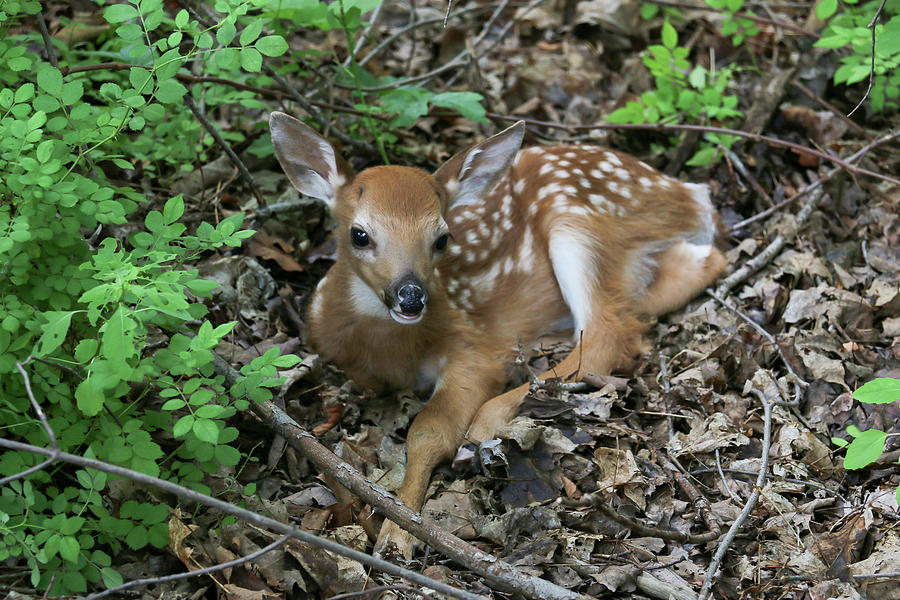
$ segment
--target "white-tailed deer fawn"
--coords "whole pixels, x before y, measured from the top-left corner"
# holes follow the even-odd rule
[[[592,146],[534,147],[519,151],[525,128],[521,122],[449,159],[433,175],[405,166],[378,166],[356,174],[322,136],[284,113],[274,112],[269,122],[277,159],[298,191],[326,202],[337,223],[337,260],[315,291],[308,317],[313,345],[322,356],[342,367],[358,386],[375,389],[401,389],[431,383],[435,390],[407,432],[407,473],[397,495],[413,509],[420,510],[434,466],[452,456],[462,441],[483,442],[515,415],[529,388],[526,384],[502,394],[507,365],[515,358],[519,339],[527,342],[551,331],[574,327],[575,350],[544,377],[578,377],[580,373],[606,374],[640,350],[645,316],[659,315],[683,305],[716,278],[726,267],[725,257],[713,246],[717,220],[706,186],[680,182],[627,155]],[[388,521],[380,533],[378,548],[391,541],[409,556],[413,549],[411,537]]]

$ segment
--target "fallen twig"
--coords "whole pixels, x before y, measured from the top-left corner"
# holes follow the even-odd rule
[[[756,221],[762,220],[781,208],[810,193],[832,178],[839,173],[843,171],[842,167],[834,167],[817,179],[790,197],[759,213],[753,216],[743,220],[731,226],[730,231],[733,232],[737,231]],[[897,130],[870,142],[865,146],[845,159],[846,162],[856,161],[877,146],[887,143],[900,136],[900,130]]]
[[[846,116],[851,117],[863,104],[870,94],[873,85],[875,70],[875,56],[876,44],[875,27],[885,6],[886,0],[882,0],[880,5],[872,19],[866,27],[871,30],[871,48],[872,54],[867,89],[864,95],[857,105]]]
[[[809,154],[838,165],[844,169],[855,174],[869,176],[895,184],[900,186],[900,179],[879,173],[850,164],[846,160],[816,149],[776,138],[734,129],[699,125],[654,123],[630,124],[620,124],[600,123],[589,125],[566,125],[517,116],[488,112],[487,117],[509,122],[522,121],[529,125],[565,130],[572,132],[576,131],[603,130],[638,130],[663,132],[670,131],[693,131],[731,135],[779,147],[789,148],[798,152]]]
[[[724,298],[711,289],[707,289],[706,292],[723,306],[733,312],[762,336],[772,345],[779,355],[788,371],[800,386],[804,387],[808,387],[809,383],[799,376],[793,368],[785,355],[783,350],[773,335]]]
[[[761,455],[761,464],[754,489],[739,516],[732,524],[720,543],[707,571],[704,582],[699,595],[700,600],[705,600],[710,596],[712,583],[715,578],[719,567],[729,547],[751,512],[755,507],[765,482],[768,467],[772,427],[771,404],[762,392],[754,388],[750,389],[760,399],[764,412],[764,428]]]
[[[788,232],[778,234],[767,247],[747,262],[740,268],[724,279],[714,291],[709,291],[710,295],[724,297],[731,289],[767,264],[782,251],[789,235],[794,235],[805,224],[823,195],[823,190],[819,187],[812,191],[811,197],[797,214],[794,225]]]
[[[364,501],[376,508],[393,521],[452,560],[481,576],[493,587],[503,591],[518,593],[529,598],[543,599],[580,600],[585,597],[550,582],[525,573],[443,530],[431,521],[420,516],[379,485],[369,481],[363,475],[324,446],[311,434],[301,427],[281,409],[272,403],[254,403],[250,407],[265,423],[319,468]],[[214,358],[214,369],[233,385],[239,374],[218,356]]]
[[[260,205],[265,205],[265,200],[258,188],[252,175],[238,156],[231,147],[221,136],[216,128],[207,118],[196,104],[190,93],[184,94],[184,103],[192,112],[197,119],[228,156],[240,173],[242,177],[249,187]]]
[[[357,551],[325,538],[319,537],[276,520],[233,505],[220,499],[207,496],[168,481],[115,465],[72,454],[60,452],[56,460],[130,479],[139,483],[154,487],[187,501],[205,505],[253,524],[299,540],[305,543],[346,557],[377,569],[451,596],[468,600],[484,600],[481,596],[461,590],[362,552]],[[41,455],[52,456],[53,450],[0,438],[0,447],[29,452]]]
[[[0,447],[47,456],[48,460],[40,464],[42,468],[51,462],[60,461],[127,478],[172,494],[187,501],[205,505],[253,524],[299,540],[314,547],[324,549],[418,584],[451,596],[468,600],[484,600],[481,596],[461,590],[367,554],[355,550],[328,539],[320,537],[276,520],[203,494],[174,483],[102,461],[68,453],[60,452],[51,428],[50,435],[52,449],[0,438]],[[45,427],[50,427],[31,389],[30,378],[20,363],[16,363],[23,378],[28,397]],[[34,471],[33,467],[14,476],[18,479]],[[582,598],[574,593],[566,596],[551,596],[563,598]]]
[[[592,506],[604,515],[627,528],[634,534],[653,537],[691,544],[700,544],[707,543],[716,539],[721,535],[720,531],[712,531],[702,534],[687,534],[677,531],[658,528],[642,524],[629,518],[607,506],[599,494],[585,494],[581,499],[590,502]]]
[[[250,562],[279,547],[289,540],[291,536],[285,535],[268,545],[242,557],[201,569],[170,575],[133,580],[97,593],[87,596],[84,600],[95,600],[131,589],[139,586],[180,580],[217,572]]]

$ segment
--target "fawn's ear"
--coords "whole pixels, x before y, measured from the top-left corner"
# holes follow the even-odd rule
[[[277,158],[289,180],[299,192],[325,202],[329,208],[333,207],[336,193],[340,186],[350,181],[354,175],[352,169],[335,151],[331,144],[314,130],[298,120],[282,112],[272,112],[269,121],[271,137]]]
[[[480,143],[454,156],[446,162],[435,172],[434,177],[449,191],[450,199],[448,208],[459,205],[466,205],[481,202],[484,196],[488,194],[509,168],[521,145],[526,127],[523,121],[519,121],[507,129]]]

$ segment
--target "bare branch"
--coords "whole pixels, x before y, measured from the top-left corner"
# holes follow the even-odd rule
[[[253,402],[250,409],[294,448],[319,468],[364,501],[376,508],[391,520],[452,560],[484,578],[491,586],[502,591],[513,592],[534,599],[584,600],[584,596],[537,577],[525,573],[447,532],[430,520],[413,511],[392,494],[376,483],[371,482],[352,466],[325,447],[310,433],[301,427],[282,409],[271,402],[259,403]],[[214,369],[233,385],[239,374],[217,355],[214,359]]]
[[[864,95],[854,109],[849,112],[847,116],[850,117],[860,108],[869,96],[873,86],[875,69],[875,61],[876,43],[875,28],[885,5],[886,0],[882,0],[881,4],[877,10],[871,21],[866,27],[871,30],[871,46],[872,52],[870,69],[867,89]]]
[[[221,136],[218,131],[196,104],[189,92],[184,95],[184,102],[207,131],[228,156],[250,188],[260,205],[265,205],[265,200],[258,188],[252,175],[238,156],[231,147]]]
[[[197,576],[213,573],[250,562],[279,547],[289,540],[291,536],[283,535],[279,539],[264,547],[243,557],[201,569],[171,575],[134,580],[112,588],[87,596],[84,600],[95,600],[130,589],[144,585],[175,581],[191,578]]]
[[[761,402],[764,412],[764,429],[761,454],[761,464],[754,489],[739,516],[733,523],[719,545],[708,570],[699,595],[700,600],[706,600],[711,592],[711,587],[719,567],[729,547],[751,512],[755,507],[762,489],[764,485],[768,468],[772,426],[771,404],[762,392],[752,387],[751,390]]]

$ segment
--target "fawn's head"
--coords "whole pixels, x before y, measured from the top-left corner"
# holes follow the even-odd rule
[[[479,203],[507,171],[522,141],[525,125],[521,122],[451,158],[432,175],[415,168],[399,166],[373,167],[355,175],[351,167],[335,151],[331,144],[308,126],[281,112],[273,112],[270,118],[271,135],[277,159],[297,191],[325,202],[337,223],[338,262],[350,268],[384,306],[384,314],[405,325],[421,321],[437,280],[435,267],[451,240],[445,217],[453,206]]]

